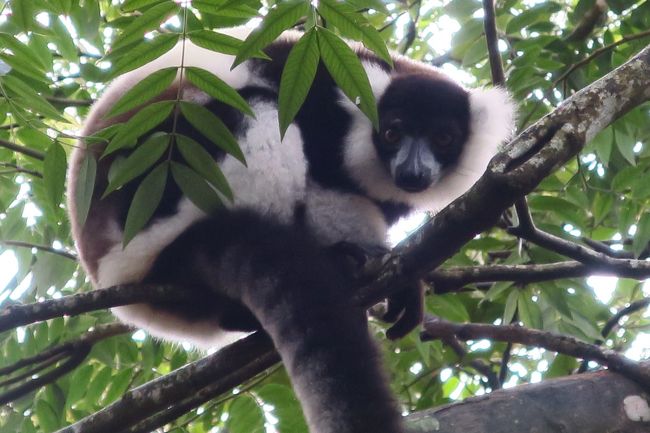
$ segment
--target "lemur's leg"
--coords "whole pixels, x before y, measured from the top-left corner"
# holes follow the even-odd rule
[[[249,212],[233,211],[214,216],[191,227],[164,251],[155,267],[176,267],[177,283],[182,284],[184,278],[197,279],[212,290],[239,301],[248,308],[273,340],[288,371],[304,411],[312,433],[399,433],[403,431],[398,411],[383,376],[378,352],[368,332],[364,309],[351,305],[349,298],[351,285],[331,255],[315,242],[302,227],[279,224]]]

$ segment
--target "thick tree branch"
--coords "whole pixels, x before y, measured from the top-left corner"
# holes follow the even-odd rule
[[[513,325],[465,324],[457,324],[438,318],[426,320],[424,326],[423,339],[443,339],[452,336],[464,341],[468,340],[485,339],[515,343],[538,347],[575,357],[594,361],[606,366],[610,369],[636,381],[647,389],[650,389],[650,364],[638,364],[611,350],[604,350],[596,345],[585,343],[570,337]]]
[[[181,300],[182,296],[177,288],[166,286],[138,285],[125,285],[90,291],[57,299],[53,299],[26,305],[12,305],[0,311],[0,332],[36,322],[64,316],[70,316],[92,311],[141,302],[148,302]]]
[[[206,401],[209,397],[220,394],[253,377],[278,362],[279,358],[269,338],[261,333],[256,333],[211,355],[183,367],[127,392],[123,397],[110,405],[68,427],[61,429],[56,433],[73,433],[82,431],[88,433],[111,433],[128,428],[166,409],[177,402],[199,395],[201,402]]]
[[[648,433],[650,426],[648,415],[647,402],[650,397],[638,384],[615,373],[603,371],[548,380],[535,384],[530,384],[493,392],[488,395],[466,399],[460,402],[412,414],[406,417],[408,425],[422,433],[511,433],[515,432],[556,433],[603,433],[610,432],[633,433]]]

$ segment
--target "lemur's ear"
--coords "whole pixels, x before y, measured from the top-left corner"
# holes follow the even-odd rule
[[[471,115],[470,130],[471,135],[467,145],[471,146],[475,145],[480,147],[492,156],[496,153],[498,147],[512,137],[515,127],[516,107],[507,91],[499,87],[493,88],[481,88],[469,90]]]

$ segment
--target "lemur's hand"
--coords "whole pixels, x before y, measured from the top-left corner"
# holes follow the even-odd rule
[[[394,323],[386,332],[387,337],[392,340],[402,338],[421,323],[423,319],[423,301],[425,285],[420,280],[395,294],[388,299],[388,307],[386,312],[383,317],[384,321]]]

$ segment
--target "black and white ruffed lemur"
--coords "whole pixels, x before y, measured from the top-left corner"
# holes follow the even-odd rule
[[[166,340],[191,342],[198,347],[214,347],[240,338],[243,332],[263,329],[272,339],[288,371],[312,433],[400,433],[404,431],[397,408],[382,373],[378,353],[368,333],[365,311],[349,301],[353,283],[329,247],[339,244],[355,245],[368,252],[386,249],[386,229],[399,218],[414,210],[438,210],[466,191],[481,174],[498,147],[512,132],[514,107],[504,89],[466,89],[435,68],[395,55],[392,68],[362,47],[354,47],[366,71],[378,103],[379,130],[375,130],[364,114],[338,88],[322,63],[306,100],[281,141],[278,125],[278,86],[287,55],[301,34],[289,31],[265,49],[271,60],[251,59],[230,70],[234,58],[185,43],[184,65],[207,69],[238,90],[254,110],[255,118],[246,116],[179,78],[158,99],[175,99],[181,86],[182,99],[198,103],[215,113],[237,138],[247,162],[247,167],[215,146],[180,115],[175,131],[194,138],[209,151],[224,173],[234,193],[234,202],[209,215],[199,210],[169,178],[161,202],[147,226],[123,248],[122,240],[126,215],[139,181],[131,182],[102,199],[110,165],[123,151],[99,159],[103,146],[80,146],[73,154],[69,176],[69,206],[74,236],[82,263],[96,288],[135,282],[176,285],[189,292],[191,301],[180,303],[146,303],[113,308],[113,313],[121,320]],[[125,92],[157,69],[180,65],[181,45],[159,58],[115,80],[90,111],[81,135],[87,136],[114,123],[127,120],[134,112],[108,119],[104,115]],[[97,160],[97,178],[88,218],[82,227],[76,219],[75,191],[81,162],[89,151]],[[155,131],[171,132],[171,120],[162,123]]]

